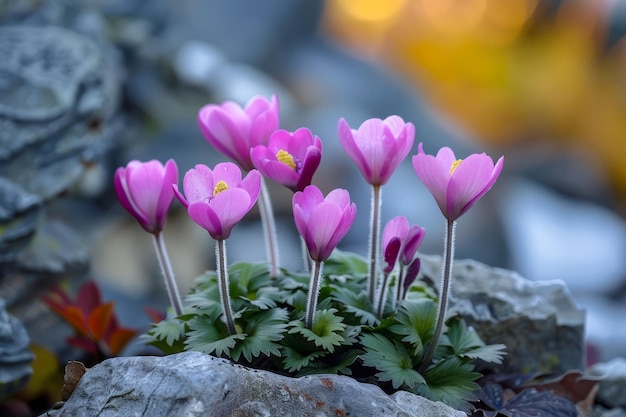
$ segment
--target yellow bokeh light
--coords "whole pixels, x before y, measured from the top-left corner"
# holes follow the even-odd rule
[[[387,20],[395,17],[404,7],[407,1],[408,0],[387,0],[383,1],[379,0],[337,0],[338,7],[344,11],[350,18],[361,21],[376,21]]]

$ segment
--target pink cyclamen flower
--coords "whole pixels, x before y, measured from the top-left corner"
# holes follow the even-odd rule
[[[256,170],[251,170],[243,180],[240,168],[235,164],[227,162],[217,164],[213,170],[205,165],[199,164],[185,174],[183,181],[183,187],[186,198],[179,192],[177,184],[173,187],[177,197],[186,208],[191,219],[207,231],[215,240],[223,240],[229,237],[233,228],[250,210],[256,202],[259,196],[261,184],[261,174]]]
[[[237,162],[245,170],[250,170],[254,168],[250,155],[250,150],[258,145],[267,145],[270,135],[279,128],[279,109],[277,97],[273,95],[269,101],[261,96],[253,97],[243,108],[234,102],[227,101],[219,105],[210,104],[202,107],[198,114],[198,123],[201,131],[209,143],[221,153]]]
[[[135,160],[130,161],[126,167],[119,167],[114,174],[114,188],[121,205],[134,216],[143,228],[148,232],[154,234],[161,232],[165,226],[168,212],[174,197],[172,185],[178,183],[178,168],[175,162],[171,159],[166,162],[165,166],[157,160],[142,162]]]
[[[500,157],[494,166],[493,159],[484,153],[472,154],[463,160],[457,159],[452,150],[446,146],[439,150],[436,156],[424,154],[422,143],[418,145],[418,154],[412,157],[412,161],[414,169],[421,180],[434,197],[442,213],[448,220],[453,221],[457,219],[467,211],[483,196],[488,192],[499,176],[503,168],[504,156]]]
[[[332,190],[325,198],[320,190],[315,185],[309,185],[304,190],[295,193],[292,202],[293,211],[295,223],[298,230],[305,242],[311,257],[314,261],[325,261],[340,241],[347,233],[352,225],[356,216],[356,205],[350,202],[350,196],[347,190],[341,189]]]
[[[282,129],[274,132],[270,137],[268,146],[258,145],[251,150],[251,158],[254,165],[263,175],[281,184],[295,192],[301,191],[307,186],[311,184],[312,178],[321,161],[322,151],[322,144],[320,139],[305,128],[301,128],[292,133]]]
[[[383,120],[375,118],[367,120],[361,124],[358,130],[352,129],[342,117],[338,124],[338,135],[342,146],[348,155],[358,167],[368,183],[375,185],[384,185],[399,165],[406,157],[414,143],[415,129],[412,123],[405,123],[401,117],[393,115]]]
[[[387,266],[384,272],[391,272],[399,256],[401,261],[404,265],[408,265],[412,262],[416,252],[425,237],[425,229],[417,225],[410,226],[406,217],[402,216],[398,216],[387,222],[383,231],[382,244],[384,256]]]

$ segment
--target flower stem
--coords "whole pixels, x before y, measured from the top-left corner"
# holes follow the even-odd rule
[[[274,278],[278,276],[279,259],[276,235],[276,228],[269,193],[263,177],[261,180],[261,191],[258,201],[260,214],[266,241],[266,251],[267,257],[270,263],[270,276]]]
[[[306,312],[305,321],[305,325],[308,329],[312,328],[315,312],[317,307],[318,295],[319,289],[323,266],[323,261],[315,261],[312,268],[308,294]]]
[[[161,232],[157,233],[153,234],[153,240],[157,256],[161,269],[162,275],[163,275],[170,303],[178,317],[182,314],[182,304],[174,275],[163,237]]]
[[[379,249],[378,247],[380,220],[381,190],[380,185],[373,185],[372,192],[370,227],[370,234],[369,245],[370,249],[369,254],[370,255],[368,269],[369,280],[368,283],[369,299],[372,305],[374,305],[378,272]]]
[[[379,318],[382,318],[384,310],[384,307],[387,296],[389,280],[390,273],[385,273],[383,277],[383,281],[379,293],[379,297],[377,309],[377,314]]]
[[[401,264],[399,269],[396,290],[394,308],[397,302],[398,304],[403,298],[403,293],[405,277],[405,266]]]
[[[301,235],[300,237],[301,249],[302,253],[304,270],[305,272],[309,272],[311,267],[311,259],[309,255],[305,240]]]
[[[229,280],[227,266],[225,240],[221,239],[216,241],[216,257],[217,267],[216,271],[219,285],[219,293],[226,324],[228,328],[229,334],[233,335],[237,333],[234,321],[234,315],[232,309],[229,291]]]
[[[454,253],[454,248],[455,230],[456,224],[454,220],[447,220],[445,235],[445,244],[442,274],[442,280],[439,298],[436,326],[431,342],[420,367],[420,372],[426,369],[432,360],[442,329],[445,319],[446,308],[449,288],[451,280],[451,276]]]

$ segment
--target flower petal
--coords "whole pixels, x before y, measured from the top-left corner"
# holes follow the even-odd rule
[[[464,159],[458,166],[451,176],[447,191],[447,212],[450,219],[453,221],[469,209],[468,204],[476,201],[489,190],[485,188],[490,184],[494,167],[492,159],[484,153],[480,154],[473,154]]]
[[[403,246],[400,260],[403,264],[407,265],[412,262],[413,259],[417,250],[423,241],[425,236],[425,229],[417,225],[413,225],[408,231],[403,243]]]
[[[210,205],[199,202],[189,204],[188,210],[188,214],[193,221],[206,230],[215,240],[224,239],[229,236],[224,237],[224,232],[220,218]],[[228,230],[228,235],[231,233]]]
[[[183,180],[183,190],[188,204],[199,202],[207,203],[208,201],[213,195],[215,183],[213,176],[213,171],[206,165],[199,164],[185,173]]]
[[[442,161],[433,156],[422,153],[419,153],[412,158],[412,164],[415,171],[420,179],[433,196],[443,214],[447,213],[447,190],[450,179],[449,168],[443,165]]]

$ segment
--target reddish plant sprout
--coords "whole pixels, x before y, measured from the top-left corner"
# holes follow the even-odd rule
[[[77,333],[67,339],[68,344],[88,353],[98,360],[118,356],[132,338],[136,336],[137,330],[121,326],[114,311],[114,301],[103,302],[99,288],[95,282],[88,281],[80,287],[75,300],[63,289],[57,286],[51,290],[50,294],[42,297],[42,301],[55,313],[68,323]]]

